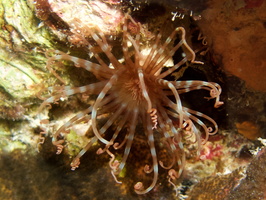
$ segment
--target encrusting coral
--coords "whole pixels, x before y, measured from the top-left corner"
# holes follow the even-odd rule
[[[104,34],[99,30],[85,29],[95,42],[88,42],[88,48],[98,63],[75,57],[58,50],[54,50],[47,52],[48,61],[47,68],[62,80],[51,67],[63,60],[73,62],[76,67],[83,68],[94,75],[98,81],[94,83],[80,87],[64,86],[50,87],[51,96],[47,97],[40,107],[40,111],[48,105],[75,94],[97,95],[95,102],[86,109],[80,112],[59,128],[53,135],[53,143],[57,148],[57,154],[61,153],[64,147],[64,135],[69,133],[69,129],[74,125],[83,122],[90,122],[94,135],[90,141],[71,163],[72,170],[79,168],[80,158],[97,141],[105,145],[104,148],[98,148],[97,154],[107,153],[111,157],[109,163],[113,177],[117,183],[121,183],[116,176],[124,169],[134,138],[137,125],[142,125],[152,159],[152,164],[143,166],[145,173],[153,173],[153,182],[148,186],[140,181],[135,184],[135,192],[139,194],[145,194],[154,188],[157,182],[159,165],[163,168],[169,170],[169,182],[174,185],[172,181],[180,177],[185,165],[186,156],[184,149],[184,143],[190,143],[199,156],[201,145],[207,140],[209,135],[215,134],[218,128],[216,122],[206,115],[183,106],[179,94],[201,89],[209,91],[211,96],[206,99],[215,99],[214,107],[218,107],[223,104],[219,99],[221,92],[220,86],[214,82],[196,81],[169,81],[165,78],[186,63],[202,63],[195,60],[195,54],[186,41],[184,27],[178,27],[164,41],[161,33],[158,33],[149,49],[149,54],[142,52],[142,26],[133,20],[130,16],[126,14],[122,27],[122,46],[123,60],[118,60],[112,52],[112,48]],[[172,160],[167,164],[158,159],[158,150],[155,138],[155,134],[160,136],[165,148]],[[179,62],[173,66],[166,68],[166,63],[174,54],[178,50],[183,52]],[[125,149],[122,158],[115,156],[114,151],[120,149]],[[102,125],[96,120],[101,116],[105,116],[105,121]],[[135,25],[135,32],[131,33],[129,29],[129,23]],[[179,42],[173,46],[172,45],[177,36]],[[111,138],[106,137],[108,132],[113,132]]]

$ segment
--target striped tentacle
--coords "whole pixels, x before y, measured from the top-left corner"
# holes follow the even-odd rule
[[[57,102],[60,98],[70,96],[74,94],[83,93],[95,94],[96,93],[102,90],[102,89],[107,82],[108,81],[102,81],[100,82],[91,84],[79,87],[67,86],[61,86],[49,87],[48,89],[54,90],[53,91],[53,96],[50,97],[43,101],[38,110],[39,112],[47,105],[51,105],[49,104]]]
[[[181,40],[169,53],[170,53],[169,56],[165,56],[165,51],[167,47],[175,37],[179,30],[177,27],[165,41],[163,45],[160,46],[160,47],[156,45],[157,48],[156,53],[149,65],[147,69],[147,72],[153,74],[154,74],[164,65],[166,61],[172,57],[174,53],[182,44]],[[176,49],[175,50],[175,51],[172,50]]]
[[[140,54],[139,45],[140,36],[139,32],[136,36],[136,37],[134,40],[133,38],[130,34],[126,34],[127,39],[131,42],[134,48],[134,68],[138,69],[140,66],[140,58],[141,52]]]
[[[157,76],[157,79],[162,79],[164,78],[175,71],[177,69],[188,61],[186,57],[184,57],[184,58],[172,67],[168,68],[169,69]]]
[[[49,58],[49,62],[51,63],[52,61],[61,60],[66,60],[71,61],[76,64],[74,65],[77,67],[81,67],[94,74],[97,78],[102,79],[100,78],[108,79],[112,76],[113,72],[113,70],[109,68],[104,67],[101,65],[79,58],[72,56],[58,50],[54,50],[54,53],[55,55]]]
[[[58,129],[53,135],[52,141],[55,146],[57,146],[57,154],[59,154],[62,152],[63,148],[64,139],[59,139],[58,141],[59,136],[63,136],[61,135],[64,134],[68,133],[67,129],[68,129],[75,124],[76,124],[83,120],[89,121],[91,118],[90,116],[86,116],[86,115],[91,113],[93,106],[91,106],[88,108],[80,112],[73,117],[67,122]],[[111,96],[110,95],[101,102],[103,106],[113,100],[113,97]],[[105,109],[100,110],[100,114],[104,113],[108,110]]]
[[[177,156],[178,172],[176,178],[179,178],[184,170],[185,165],[186,161],[185,153],[183,144],[182,139],[181,131],[183,130],[179,130],[179,134],[178,135],[173,137],[173,144],[175,144],[177,148],[180,152],[176,151],[178,152],[177,155],[179,156]],[[181,159],[180,157],[181,154]]]
[[[204,114],[203,113],[192,110],[185,107],[183,107],[184,114],[197,123],[204,129],[206,136],[206,138],[204,139],[205,143],[207,141],[210,134],[212,135],[216,133],[218,131],[218,127],[215,121],[211,118]],[[179,94],[182,93],[190,91],[190,88],[195,89],[206,89],[210,91],[216,90],[214,91],[215,95],[219,94],[221,91],[221,89],[219,85],[217,84],[215,85],[211,83],[203,81],[177,81],[175,82],[171,82],[176,85],[175,86],[177,89]],[[206,126],[201,120],[194,116],[192,114],[206,119],[213,124],[214,130],[211,128]],[[218,101],[215,102],[220,102],[219,104],[223,103],[219,101],[220,100],[218,98],[220,97],[211,95],[213,98],[217,98],[218,100]],[[168,105],[172,103],[168,101]],[[180,87],[185,89],[183,89],[179,90]],[[179,82],[178,83],[178,84],[175,83]]]
[[[111,69],[112,70],[103,60],[99,55],[98,53],[93,46],[89,44],[88,46],[89,50],[89,51],[93,53],[93,55],[102,67],[103,67],[107,69]]]
[[[159,48],[158,53],[160,56],[161,57],[162,55],[162,59],[157,64],[153,66],[153,71],[152,69],[151,74],[154,74],[159,70],[164,67],[164,65],[167,61],[168,60],[172,58],[172,57],[175,53],[184,43],[184,42],[185,41],[181,40],[172,48],[171,49],[167,54],[168,55],[164,55],[165,51],[165,48],[169,45],[176,35],[180,30],[180,26],[173,31],[173,32],[166,40],[163,46]]]
[[[118,77],[118,75],[122,73],[123,71],[124,70],[120,70],[110,78],[110,79],[98,96],[93,106],[92,113],[91,112],[92,123],[92,127],[95,135],[102,143],[107,144],[110,142],[106,140],[101,136],[101,135],[96,125],[97,125],[96,118],[97,120],[97,111],[101,103],[101,102],[104,98],[108,92],[112,87],[115,82],[117,81]]]
[[[162,161],[159,161],[160,166],[165,169],[169,169],[173,167],[176,161],[176,158],[177,154],[175,153],[177,150],[175,146],[172,142],[172,138],[169,133],[169,127],[167,129],[166,125],[172,127],[171,126],[171,121],[169,122],[170,118],[169,120],[168,116],[164,114],[166,113],[162,113],[160,112],[160,115],[158,117],[159,126],[163,133],[164,137],[166,140],[166,142],[170,149],[170,151],[172,155],[172,161],[170,165],[169,166],[165,166]],[[158,108],[158,111],[160,111],[164,108]]]
[[[152,104],[146,88],[146,83],[145,85],[143,70],[139,68],[138,71],[138,75],[140,83],[141,91],[142,89],[142,94],[145,99],[147,102],[147,111],[150,111],[152,108]]]
[[[129,33],[128,32],[127,28],[128,28],[126,20],[125,21],[123,27],[123,39],[122,46],[123,56],[125,60],[125,66],[127,66],[128,70],[131,70],[132,67],[132,70],[135,66],[135,65],[131,59],[131,56],[128,50],[129,49],[128,44],[127,38]]]
[[[118,149],[122,148],[126,143],[129,136],[129,134],[127,133],[124,138],[122,142],[120,143],[114,143],[113,148],[117,150]]]
[[[127,137],[126,144],[126,148],[125,146],[123,157],[121,161],[117,167],[116,169],[113,169],[113,173],[115,174],[119,174],[123,169],[127,160],[133,142],[135,131],[138,121],[137,117],[139,112],[138,108],[135,108],[133,111],[131,120],[130,118],[130,124],[128,133],[126,139]]]
[[[145,59],[145,61],[142,67],[142,68],[146,74],[147,72],[148,74],[148,70],[150,70],[151,65],[152,67],[151,61],[152,63],[155,59],[160,40],[161,40],[162,35],[163,34],[159,33],[158,34],[156,37],[155,43],[153,44],[151,49],[148,55]]]
[[[164,166],[163,162],[159,160],[159,163],[162,168],[169,169],[169,173],[172,171],[176,172],[175,173],[175,178],[176,178],[180,177],[183,171],[185,164],[185,155],[183,145],[181,139],[180,131],[174,127],[174,126],[171,119],[170,119],[165,111],[165,109],[160,105],[156,106],[160,115],[158,115],[159,126],[163,132],[164,136],[167,140],[170,148],[170,152],[172,153],[173,157],[171,164],[168,166]],[[178,165],[178,172],[171,168],[175,165],[176,161]],[[173,137],[178,138],[180,138],[177,144],[173,138]],[[174,116],[178,119],[179,118],[177,114]],[[173,134],[173,136],[170,136],[169,132]],[[165,125],[167,125],[167,129]],[[181,153],[181,157],[180,159],[180,155]]]
[[[144,120],[145,131],[147,132],[146,134],[148,138],[148,143],[150,147],[150,150],[153,162],[153,173],[154,175],[153,180],[151,184],[148,188],[144,189],[140,188],[139,189],[135,187],[135,192],[138,194],[143,194],[147,193],[151,190],[153,189],[156,184],[158,177],[158,163],[157,156],[155,148],[153,132],[152,127],[152,123],[150,118],[149,115],[146,115],[146,117]]]
[[[182,140],[182,136],[181,132],[183,128],[183,124],[182,123],[182,128],[175,128],[174,124],[172,122],[173,120],[169,118],[168,114],[169,115],[177,119],[179,119],[179,114],[175,112],[169,110],[165,111],[165,108],[161,107],[158,107],[158,112],[159,110],[160,115],[165,122],[161,123],[160,121],[160,127],[162,123],[163,124],[167,124],[170,128],[171,126],[171,131],[173,135],[171,136],[171,140],[169,144],[170,144],[171,150],[174,154],[175,156],[175,160],[177,160],[178,168],[179,169],[177,173],[178,177],[182,174],[185,164],[185,154],[183,145]],[[184,115],[184,119],[188,119],[188,118],[185,114],[187,113],[183,113]],[[180,158],[180,154],[182,154],[181,159]],[[172,101],[171,104],[173,104]],[[180,153],[178,152],[179,150],[180,152]]]
[[[142,94],[147,103],[147,113],[149,113],[151,119],[153,124],[153,129],[157,128],[157,110],[154,108],[152,108],[152,103],[146,88],[146,85],[145,84],[143,71],[140,67],[138,70],[138,74],[140,83],[140,87],[142,91]]]
[[[72,161],[70,165],[71,166],[71,170],[74,170],[79,167],[80,161],[80,159],[88,150],[95,142],[97,142],[98,139],[95,135],[90,141],[79,153]]]
[[[202,64],[204,63],[200,61],[196,61],[195,58],[196,58],[195,53],[187,43],[186,41],[185,34],[185,29],[182,27],[178,27],[177,29],[176,27],[176,31],[181,31],[181,38],[180,42],[175,46],[178,47],[182,42],[182,46],[184,46],[186,51],[190,53],[190,56],[187,56],[187,53],[185,56],[181,61],[158,76],[158,79],[161,79],[167,76],[173,72],[186,62],[189,60],[193,63]]]
[[[99,133],[101,136],[102,138],[102,136],[107,130],[115,121],[121,114],[122,113],[124,112],[127,106],[126,104],[122,104],[111,116],[107,121],[101,128],[99,131]],[[111,139],[107,144],[105,143],[108,148],[111,145],[113,145],[113,141]],[[105,141],[107,141],[106,139]]]
[[[215,89],[212,89],[210,92],[210,97],[206,99],[209,99],[216,98],[215,104],[214,107],[217,108],[224,104],[221,100],[220,102],[220,95],[222,91],[222,90],[219,84],[213,82],[209,82],[215,86]]]
[[[207,99],[211,99],[215,98],[216,99],[214,107],[216,108],[222,105],[224,103],[220,101],[220,95],[222,91],[220,85],[216,83],[203,81],[174,81],[176,82],[172,82],[178,91],[179,94],[185,93],[193,90],[197,90],[202,89],[210,91],[210,97],[204,97]]]
[[[120,69],[124,67],[124,65],[119,62],[112,53],[111,50],[111,48],[108,43],[104,34],[104,33],[99,30],[98,33],[100,35],[98,35],[90,30],[89,30],[92,37],[99,46],[104,53],[105,53],[109,60],[112,64],[115,69]]]
[[[196,56],[195,53],[187,43],[186,40],[186,32],[184,28],[182,27],[178,27],[179,31],[181,31],[181,40],[187,51],[189,51],[190,55],[191,53],[189,60],[191,60],[192,64],[193,63],[203,64],[203,63],[199,61],[195,61]]]
[[[198,124],[203,128],[205,132],[205,136],[203,144],[204,143],[206,143],[208,139],[209,135],[213,135],[217,133],[218,129],[218,125],[217,124],[213,119],[206,115],[200,112],[192,110],[192,109],[187,108],[183,108],[186,113],[187,117],[188,115],[190,119],[194,121]],[[208,127],[198,118],[193,115],[195,115],[205,119],[213,124],[214,130],[212,127]]]
[[[192,134],[193,135],[195,136],[195,141],[190,142],[194,144],[197,142],[197,147],[198,147],[197,149],[198,153],[201,148],[201,144],[202,144],[200,135],[201,135],[199,131],[194,124],[193,121],[191,121],[190,118],[191,115],[187,112],[184,112],[184,117],[186,120],[186,121],[183,125],[183,132],[184,130],[186,134],[187,130],[191,135],[189,138],[183,138],[186,139],[192,138]],[[168,110],[167,111],[168,115],[172,116],[170,117],[178,118],[179,115],[176,113],[172,111]],[[189,119],[191,122],[190,121],[190,125],[189,130],[187,129],[186,124]],[[180,149],[182,145],[183,144],[179,144]],[[178,142],[176,141],[175,141],[176,145]],[[182,141],[178,141],[180,142]],[[179,133],[180,135],[180,132]]]
[[[53,142],[57,141],[57,139],[62,133],[66,132],[67,129],[75,124],[79,119],[84,118],[87,114],[91,113],[92,109],[92,106],[90,106],[90,107],[78,113],[73,117],[61,126],[53,135]]]
[[[164,79],[159,79],[158,82],[161,86],[167,86],[172,92],[174,96],[176,101],[174,110],[179,114],[179,125],[181,129],[183,122],[183,113],[181,101],[178,93],[176,89],[173,84],[169,81],[163,80]]]
[[[115,140],[122,129],[128,120],[130,113],[131,112],[126,112],[123,117],[119,122],[116,128],[116,130],[112,137],[112,139],[110,141],[111,144],[113,144],[114,149],[119,149],[117,148],[121,145],[120,144],[116,142],[115,144],[114,142]]]
[[[216,122],[210,117],[200,112],[196,111],[193,110],[188,108],[184,107],[184,111],[185,111],[189,113],[205,119],[212,123],[214,128],[214,131],[213,129],[209,127],[208,129],[208,133],[211,135],[212,135],[216,134],[218,130],[218,126]]]

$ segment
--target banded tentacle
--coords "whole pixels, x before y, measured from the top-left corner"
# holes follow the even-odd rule
[[[174,86],[171,82],[163,79],[159,79],[158,82],[161,86],[166,87],[171,90],[173,95],[174,95],[175,99],[175,101],[176,101],[174,105],[175,105],[173,109],[179,114],[179,125],[181,129],[183,123],[183,119],[184,121],[183,116],[182,105],[179,95]],[[173,105],[172,103],[171,105]]]
[[[91,106],[86,109],[78,113],[64,124],[54,133],[52,138],[52,142],[56,147],[57,145],[57,154],[59,154],[62,152],[64,145],[63,147],[64,140],[62,137],[63,135],[68,133],[68,131],[67,130],[74,125],[80,123],[80,122],[85,120],[87,121],[91,120],[91,114],[93,106]],[[101,105],[109,105],[104,108],[105,109],[100,110],[100,113],[98,114],[103,114],[109,111],[110,107],[114,106],[113,105],[113,103],[109,103],[115,98],[111,95],[110,95],[101,102]]]
[[[197,143],[197,151],[199,152],[201,148],[202,143],[203,143],[201,139],[201,134],[198,129],[190,118],[192,115],[186,112],[184,112],[184,117],[186,120],[183,125],[183,127],[181,130],[180,127],[177,131],[178,133],[175,138],[175,143],[177,144],[178,142],[178,146],[183,150],[184,150],[182,140],[181,142],[182,136],[188,142],[193,144]],[[166,113],[170,116],[175,118],[178,119],[179,115],[176,113],[170,110],[167,110]],[[187,126],[188,121],[190,122],[189,126]],[[192,141],[190,140],[194,138],[195,138],[194,141]],[[199,120],[194,118],[196,122]],[[201,123],[205,126],[206,126],[202,121]]]
[[[143,123],[146,128],[145,129],[146,134],[148,143],[150,148],[150,152],[152,157],[152,162],[153,180],[149,187],[145,189],[144,188],[142,183],[140,182],[137,183],[138,187],[137,188],[135,184],[135,192],[138,194],[144,194],[148,192],[153,189],[156,184],[158,177],[158,163],[156,151],[155,146],[155,144],[153,132],[153,128],[152,122],[148,114],[145,117],[144,115]],[[149,173],[152,172],[149,170],[145,170]],[[146,166],[145,166],[146,168],[148,167]]]
[[[123,156],[121,162],[120,161],[118,166],[117,164],[117,167],[113,169],[113,173],[116,175],[120,173],[123,169],[127,160],[133,141],[136,127],[138,122],[138,117],[139,111],[136,107],[136,109],[134,109],[132,115],[130,119],[129,119],[131,123],[129,125],[129,129],[128,133],[126,137],[126,145],[125,147]]]
[[[222,105],[224,103],[220,101],[220,95],[222,91],[220,85],[216,83],[203,81],[174,81],[176,82],[172,82],[177,90],[179,94],[180,94],[188,92],[195,90],[199,90],[201,89],[210,91],[210,97],[204,97],[207,99],[211,99],[215,98],[216,99],[214,107],[216,108]]]
[[[71,170],[73,170],[73,171],[77,168],[78,168],[80,163],[80,159],[89,149],[93,144],[97,142],[98,138],[95,136],[92,138],[91,138],[90,142],[84,147],[72,161],[70,165],[71,166]]]
[[[172,137],[170,135],[171,129],[174,127],[171,127],[171,123],[169,118],[166,114],[165,116],[166,113],[161,113],[163,114],[158,117],[159,126],[162,131],[163,135],[163,137],[166,141],[165,142],[168,146],[168,150],[172,157],[172,160],[170,165],[169,166],[165,166],[163,162],[164,161],[159,160],[159,163],[162,168],[170,170],[168,169],[170,169],[176,164],[177,154],[178,156],[176,146],[174,145],[172,141]],[[161,109],[160,110],[161,112]],[[172,128],[169,128],[170,127]]]
[[[111,48],[107,41],[107,40],[104,34],[100,31],[98,31],[98,34],[89,29],[90,34],[94,40],[99,46],[103,52],[108,58],[110,62],[113,66],[115,69],[119,69],[124,68],[124,65],[120,63],[117,59],[113,54],[111,51]]]
[[[104,98],[108,92],[112,87],[115,82],[117,81],[119,73],[122,73],[123,71],[124,70],[120,70],[120,72],[113,75],[108,82],[104,87],[103,89],[98,96],[93,106],[92,113],[91,112],[92,123],[92,127],[95,135],[102,143],[106,144],[110,143],[107,140],[102,137],[96,125],[97,125],[96,118],[97,120],[97,111],[101,103],[101,102]]]
[[[43,101],[38,110],[39,110],[39,112],[47,105],[51,105],[49,104],[59,102],[60,98],[65,98],[72,95],[80,93],[93,94],[97,93],[102,90],[105,85],[108,82],[106,81],[101,81],[103,82],[99,82],[83,86],[79,87],[69,86],[59,86],[49,87],[48,89],[53,92],[52,93],[51,96]]]
[[[51,72],[52,71],[53,71],[51,67],[48,67],[55,61],[61,60],[65,60],[70,61],[74,63],[76,67],[80,67],[83,68],[92,73],[99,79],[108,79],[113,75],[113,71],[111,68],[91,62],[90,61],[75,57],[76,56],[71,56],[61,51],[57,50],[50,50],[49,53],[50,54],[52,53],[56,55],[50,56],[47,53],[47,57],[49,58],[47,62],[47,66]],[[61,79],[60,76],[59,79]]]

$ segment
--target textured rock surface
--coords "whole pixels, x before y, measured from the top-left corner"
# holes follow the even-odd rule
[[[216,59],[227,71],[244,80],[249,87],[261,91],[266,91],[266,81],[265,77],[266,73],[266,59],[265,55],[266,47],[264,44],[266,43],[266,15],[265,11],[266,7],[266,2],[262,0],[252,1],[247,1],[239,0],[241,1],[225,0],[220,1],[218,0],[209,0],[209,7],[202,14],[202,19],[200,23],[203,32],[212,48],[216,54]]]

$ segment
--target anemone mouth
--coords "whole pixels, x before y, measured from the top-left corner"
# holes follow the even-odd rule
[[[48,54],[47,68],[59,78],[51,66],[56,62],[63,60],[71,61],[78,67],[83,68],[94,75],[99,81],[91,84],[79,87],[63,86],[50,88],[52,95],[44,100],[39,110],[45,106],[58,101],[63,97],[67,97],[76,94],[97,94],[95,102],[85,110],[81,111],[58,129],[53,135],[53,143],[57,148],[57,154],[61,153],[64,147],[65,141],[63,137],[73,125],[86,121],[90,122],[94,135],[80,153],[76,156],[71,164],[72,171],[79,167],[80,159],[92,145],[98,141],[102,143],[105,147],[98,150],[97,154],[107,153],[110,157],[109,165],[113,176],[117,183],[121,183],[116,177],[123,169],[127,161],[134,138],[137,124],[143,125],[143,134],[146,138],[152,160],[150,164],[146,164],[143,168],[146,174],[153,174],[153,180],[146,188],[140,180],[135,186],[136,193],[145,194],[154,188],[157,182],[159,170],[159,166],[169,171],[169,182],[173,185],[173,181],[180,176],[184,168],[186,158],[184,144],[184,140],[191,144],[198,153],[203,143],[207,140],[209,135],[217,133],[218,128],[216,122],[206,115],[183,106],[179,94],[201,89],[210,91],[210,99],[216,99],[215,107],[222,105],[218,98],[221,93],[221,87],[216,83],[200,81],[167,81],[166,77],[184,64],[189,62],[201,64],[201,62],[195,60],[195,54],[186,41],[184,28],[178,26],[165,41],[161,41],[162,35],[159,33],[154,40],[148,55],[143,55],[140,51],[141,25],[127,15],[123,27],[123,40],[122,45],[124,60],[123,64],[113,55],[110,44],[102,33],[89,30],[91,36],[102,52],[110,61],[109,65],[103,60],[99,53],[89,44],[89,49],[93,54],[98,63],[78,58],[57,50]],[[157,158],[158,150],[155,145],[155,129],[164,141],[165,147],[169,152],[171,159],[167,165]],[[162,72],[162,68],[178,49],[185,49],[186,54],[178,63]],[[139,32],[133,37],[127,30],[129,21],[139,27]],[[118,159],[112,151],[120,149],[125,153]],[[112,125],[114,129],[111,138],[106,138],[106,133]],[[98,120],[101,115],[107,115],[107,119],[103,124],[99,124]],[[172,47],[171,42],[176,36],[180,41]],[[201,139],[199,128],[203,130],[204,140]],[[214,128],[207,127],[204,121],[208,121]],[[167,54],[163,54],[165,49],[170,49]],[[133,50],[129,48],[128,43],[132,44]],[[128,129],[125,134],[122,130]]]
[[[155,78],[154,77],[152,81],[151,78],[146,75],[143,76],[143,83],[145,84],[145,88],[144,88],[140,85],[142,84],[138,76],[137,70],[136,72],[126,72],[119,76],[117,81],[113,86],[110,92],[110,93],[114,93],[118,95],[117,96],[118,101],[128,104],[130,109],[131,107],[138,106],[142,108],[142,110],[147,110],[147,103],[144,96],[143,95],[144,90],[150,98],[153,101],[160,98],[155,96],[158,95],[158,90],[160,90],[160,86],[155,80],[154,82]],[[154,101],[152,104],[156,104]]]

